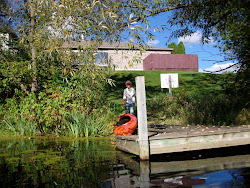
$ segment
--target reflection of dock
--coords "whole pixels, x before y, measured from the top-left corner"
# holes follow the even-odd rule
[[[162,162],[137,161],[133,160],[130,156],[122,153],[117,155],[117,159],[121,162],[122,166],[117,170],[117,173],[111,181],[112,183],[112,187],[149,187],[153,186],[168,187],[177,187],[181,185],[184,186],[201,185],[206,183],[206,179],[202,178],[198,178],[194,179],[193,176],[198,176],[222,170],[225,170],[250,167],[250,154],[242,155],[210,158],[193,160]],[[130,183],[130,185],[127,184]]]
[[[235,146],[246,145],[250,144],[250,126],[228,127],[194,127],[188,126],[179,128],[175,126],[171,127],[167,127],[163,130],[151,129],[149,130],[154,134],[148,132],[147,121],[146,103],[145,82],[145,78],[142,76],[138,76],[136,79],[136,89],[137,101],[138,135],[124,136],[117,136],[116,143],[117,148],[124,151],[140,156],[140,160],[149,160],[149,156],[154,154],[158,154],[178,152],[197,150]]]

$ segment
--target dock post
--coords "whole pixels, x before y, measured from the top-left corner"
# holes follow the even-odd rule
[[[141,160],[149,160],[149,150],[148,133],[147,120],[146,101],[145,81],[145,77],[143,76],[139,76],[137,77],[136,78],[136,88],[137,106],[137,112],[138,126],[139,144],[139,155]]]
[[[169,95],[172,96],[172,84],[171,75],[169,75]]]
[[[140,188],[149,188],[150,186],[150,165],[149,161],[140,161]]]

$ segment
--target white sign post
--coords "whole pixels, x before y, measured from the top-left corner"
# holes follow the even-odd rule
[[[169,93],[171,97],[172,95],[172,88],[177,88],[179,87],[178,74],[179,73],[174,73],[172,74],[160,74],[161,78],[161,88],[169,88]]]

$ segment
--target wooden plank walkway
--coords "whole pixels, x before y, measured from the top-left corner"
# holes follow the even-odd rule
[[[160,129],[159,130],[159,126],[154,126],[157,128],[152,128],[152,126],[148,126],[149,133],[148,134],[149,151],[149,155],[158,154],[178,152],[197,150],[216,148],[234,146],[242,145],[246,145],[250,144],[250,128],[249,124],[244,126],[230,127],[222,127],[188,126],[167,126]],[[138,135],[133,135],[129,136],[117,136],[116,143],[116,147],[121,150],[140,156],[140,147],[138,139],[139,139]]]

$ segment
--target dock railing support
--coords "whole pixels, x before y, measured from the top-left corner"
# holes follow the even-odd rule
[[[172,84],[171,75],[169,75],[169,95],[172,96]]]
[[[143,160],[149,160],[149,150],[148,133],[147,120],[146,101],[145,81],[145,77],[143,76],[139,76],[135,78],[136,82],[136,88],[137,106],[137,112],[138,126],[139,144],[139,151],[140,159]]]
[[[140,161],[140,188],[149,188],[150,186],[150,165],[149,161]]]

